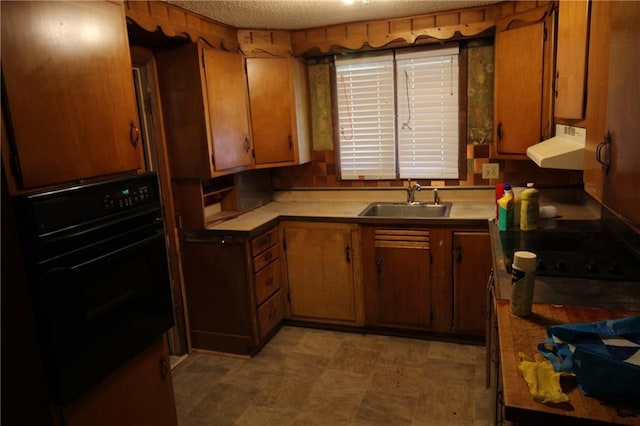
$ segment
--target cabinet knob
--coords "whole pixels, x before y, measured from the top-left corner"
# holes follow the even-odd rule
[[[604,174],[607,175],[609,171],[610,167],[609,158],[609,152],[611,140],[611,136],[610,132],[607,132],[602,141],[598,145],[596,149],[596,160],[601,164]],[[606,147],[606,159],[603,158],[603,151]]]
[[[132,120],[129,124],[129,138],[132,145],[135,149],[137,146],[137,142],[139,141],[140,137],[140,130],[135,124]]]
[[[246,138],[245,136],[245,152],[248,153],[249,153],[250,149],[250,143],[247,136]]]
[[[160,368],[160,372],[162,380],[164,380],[167,378],[169,370],[168,363],[166,359],[167,358],[162,357],[160,360],[159,364]]]

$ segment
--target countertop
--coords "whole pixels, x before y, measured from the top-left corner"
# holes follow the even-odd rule
[[[480,187],[438,187],[440,202],[452,202],[452,207],[449,216],[444,218],[430,218],[410,219],[363,217],[358,215],[370,204],[376,202],[406,202],[406,190],[401,188],[337,190],[320,189],[280,191],[275,192],[271,202],[231,219],[207,225],[206,230],[218,232],[251,232],[265,225],[281,219],[308,220],[330,220],[361,223],[399,223],[411,225],[449,225],[486,226],[487,222],[495,217],[495,188]],[[597,206],[583,192],[574,190],[562,190],[544,191],[540,201],[540,205],[555,205],[562,216],[581,218],[597,218]],[[424,187],[423,190],[415,193],[415,201],[424,202],[433,202],[433,187]]]
[[[542,404],[534,401],[518,368],[520,361],[519,352],[523,353],[532,359],[537,351],[537,345],[546,338],[546,327],[555,324],[579,322],[588,322],[619,318],[638,314],[634,312],[597,308],[577,307],[543,304],[534,304],[532,316],[526,317],[519,317],[510,313],[508,300],[498,300],[496,305],[499,331],[500,357],[502,372],[503,398],[506,420],[543,424],[546,420],[550,424],[566,424],[571,420],[580,425],[586,418],[592,421],[632,425],[640,425],[640,417],[620,417],[615,408],[604,405],[598,399],[584,396],[579,388],[563,381],[563,391],[570,397],[570,402],[563,404]]]

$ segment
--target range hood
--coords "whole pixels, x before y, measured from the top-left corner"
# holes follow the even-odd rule
[[[528,148],[526,154],[532,160],[541,168],[547,168],[577,170],[584,170],[584,158],[586,135],[586,129],[575,127],[556,124],[556,136]]]

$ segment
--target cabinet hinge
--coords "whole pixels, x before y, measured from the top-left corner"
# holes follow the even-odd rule
[[[151,96],[150,92],[146,91],[144,97],[144,101],[146,112],[151,116],[153,116],[153,112],[152,105]]]
[[[546,42],[547,40],[547,34],[548,32],[546,24],[544,27],[543,34],[543,42]]]
[[[201,54],[201,62],[205,72],[205,75],[207,72],[207,66],[205,58],[205,53],[204,49],[202,49]]]
[[[285,251],[287,251],[287,247],[286,238],[283,238],[282,243],[284,252]]]

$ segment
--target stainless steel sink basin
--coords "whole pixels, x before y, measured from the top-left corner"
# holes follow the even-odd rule
[[[445,202],[439,204],[425,203],[415,203],[411,204],[405,203],[400,203],[382,202],[380,203],[373,203],[360,213],[359,216],[376,217],[409,218],[421,218],[448,217],[451,209],[451,203]]]

